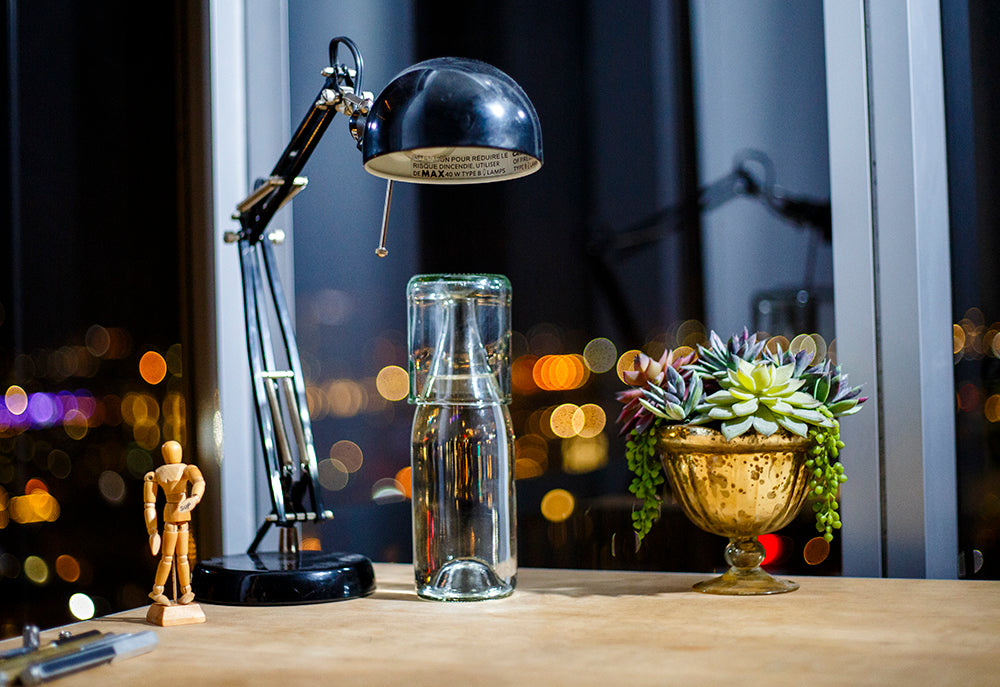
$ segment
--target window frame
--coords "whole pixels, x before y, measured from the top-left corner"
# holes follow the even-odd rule
[[[835,299],[838,361],[852,373],[852,383],[864,383],[870,407],[843,425],[843,436],[849,447],[844,459],[851,480],[842,497],[846,523],[843,545],[844,575],[955,578],[958,564],[956,476],[951,337],[951,298],[941,22],[938,3],[918,0],[895,3],[824,0],[827,59]]]
[[[845,461],[850,480],[843,494],[843,574],[862,576],[956,577],[957,573],[957,505],[952,376],[949,254],[941,27],[939,6],[928,0],[878,4],[869,0],[824,0],[835,296],[838,359],[871,398],[864,411],[844,423]],[[211,0],[211,32],[214,286],[216,354],[219,387],[198,392],[218,394],[214,455],[220,466],[222,547],[227,554],[243,550],[252,538],[260,508],[257,454],[236,254],[221,238],[231,226],[233,200],[244,197],[264,153],[254,153],[250,143],[282,137],[268,122],[287,120],[288,98],[251,99],[249,84],[258,83],[263,66],[288,63],[286,0],[267,6],[242,0]],[[254,58],[248,59],[247,44],[254,45]]]

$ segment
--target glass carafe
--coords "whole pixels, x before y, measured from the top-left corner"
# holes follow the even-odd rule
[[[407,287],[410,384],[409,402],[416,405],[412,430],[411,456],[412,468],[413,550],[416,587],[420,597],[438,600],[480,600],[508,596],[516,583],[516,542],[513,435],[509,410],[510,283],[501,275],[453,275],[419,275],[412,278]]]

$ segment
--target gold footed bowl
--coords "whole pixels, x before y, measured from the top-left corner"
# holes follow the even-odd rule
[[[694,589],[705,593],[735,595],[759,595],[793,591],[800,586],[794,581],[775,578],[761,568],[765,553],[756,536],[780,530],[796,517],[808,493],[809,476],[805,465],[811,441],[782,430],[768,437],[752,432],[728,441],[718,431],[704,427],[680,425],[660,429],[657,447],[674,495],[688,518],[701,529],[730,539],[725,551],[725,558],[730,567],[722,576],[695,584]]]

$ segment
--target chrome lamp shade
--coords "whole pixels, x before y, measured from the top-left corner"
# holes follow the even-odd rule
[[[436,58],[419,63],[399,73],[374,101],[367,119],[362,148],[364,168],[371,174],[392,180],[422,183],[455,184],[477,183],[522,177],[537,171],[542,165],[541,129],[534,107],[520,86],[502,71],[480,61],[458,58]]]

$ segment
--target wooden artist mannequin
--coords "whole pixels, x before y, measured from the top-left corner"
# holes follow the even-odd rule
[[[205,482],[199,469],[195,466],[182,463],[182,448],[177,441],[167,441],[161,449],[165,464],[146,474],[144,480],[144,513],[150,550],[154,556],[163,551],[155,576],[153,589],[149,596],[155,602],[146,618],[159,624],[165,624],[163,607],[194,605],[194,594],[191,588],[191,575],[188,554],[190,513],[201,500],[205,490]],[[166,500],[163,512],[163,539],[157,529],[156,497],[158,488],[163,490]],[[175,587],[173,603],[164,593],[166,583],[172,570],[179,585],[180,597]],[[185,622],[200,622],[198,619]],[[190,482],[190,494],[187,488]]]

